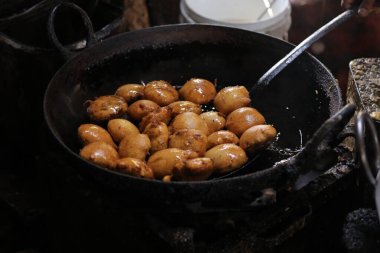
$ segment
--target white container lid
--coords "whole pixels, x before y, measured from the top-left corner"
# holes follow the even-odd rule
[[[264,30],[269,26],[271,26],[281,22],[285,16],[290,15],[290,7],[289,0],[182,0],[182,12],[185,12],[187,17],[197,23],[210,23],[224,25],[232,25],[253,30]]]

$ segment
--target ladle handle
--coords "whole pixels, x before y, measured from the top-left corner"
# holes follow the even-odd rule
[[[294,60],[314,43],[324,36],[329,32],[351,18],[357,13],[357,9],[349,9],[342,13],[326,24],[320,28],[308,37],[297,46],[289,53],[283,58],[279,61],[265,73],[252,88],[251,91],[265,87],[273,78]]]

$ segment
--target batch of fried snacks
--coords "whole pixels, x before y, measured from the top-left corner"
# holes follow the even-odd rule
[[[253,155],[266,147],[275,140],[277,133],[274,127],[267,124],[263,115],[254,108],[250,107],[251,102],[248,90],[243,86],[237,85],[225,87],[217,91],[214,84],[206,79],[198,78],[191,78],[178,89],[165,80],[155,80],[145,84],[124,84],[118,87],[113,95],[104,95],[94,98],[85,104],[89,120],[78,127],[78,135],[83,147],[80,151],[80,156],[89,161],[105,168],[141,178],[163,180],[163,182],[205,180],[212,175],[222,175],[235,170],[247,163],[249,155]]]

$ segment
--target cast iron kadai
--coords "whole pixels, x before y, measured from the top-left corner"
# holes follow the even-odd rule
[[[262,34],[234,28],[209,25],[185,24],[155,27],[121,34],[92,45],[91,24],[87,22],[90,39],[87,43],[90,47],[71,57],[52,79],[46,91],[44,101],[44,113],[47,124],[54,137],[66,152],[62,153],[62,159],[82,173],[99,183],[126,195],[145,200],[146,203],[177,204],[201,203],[205,205],[262,205],[270,203],[275,199],[260,198],[262,189],[273,188],[278,191],[294,187],[295,181],[300,188],[310,180],[310,174],[302,181],[304,172],[311,171],[320,174],[327,169],[336,158],[334,147],[339,143],[343,135],[338,135],[356,110],[351,104],[338,111],[342,106],[341,93],[335,79],[328,69],[314,57],[307,53],[300,54],[294,62],[279,74],[271,78],[271,82],[251,93],[252,105],[265,115],[268,124],[273,124],[280,134],[275,149],[262,152],[259,158],[244,168],[244,173],[225,178],[203,181],[165,183],[158,180],[147,180],[111,171],[88,162],[78,155],[80,147],[76,134],[78,125],[88,122],[84,102],[97,96],[113,93],[120,84],[140,81],[144,83],[158,79],[167,80],[174,85],[181,84],[194,76],[216,81],[218,89],[228,85],[245,84],[250,91],[262,74],[292,50],[294,46],[284,41]],[[66,56],[74,54],[60,44],[54,33],[54,24],[55,7],[49,19],[49,29],[52,34],[52,41]],[[349,11],[342,15],[352,16],[354,11]],[[300,146],[305,146],[295,156]]]
[[[359,158],[364,169],[366,175],[370,183],[374,188],[374,195],[375,201],[378,217],[380,217],[380,144],[375,125],[368,113],[364,111],[360,111],[356,118],[356,144]],[[372,149],[373,156],[369,156],[369,149]],[[373,159],[368,159],[371,157]]]

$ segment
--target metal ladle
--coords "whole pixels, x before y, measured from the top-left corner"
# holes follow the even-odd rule
[[[254,97],[256,90],[262,89],[269,84],[270,81],[287,66],[314,43],[325,35],[332,30],[351,18],[357,13],[357,9],[349,9],[342,13],[326,24],[313,33],[297,46],[283,58],[279,61],[264,74],[252,87],[250,91],[250,97]],[[225,175],[218,176],[212,179],[218,179],[231,177],[243,172],[257,159],[258,155],[257,155],[252,159],[245,165],[240,168],[229,173]]]
[[[273,66],[257,81],[255,85],[253,85],[250,91],[250,95],[254,94],[256,90],[261,89],[268,85],[273,78],[277,76],[282,70],[296,59],[300,55],[314,43],[326,35],[326,34],[354,16],[357,12],[357,8],[347,10],[336,17],[313,33],[303,41],[284,57]]]

